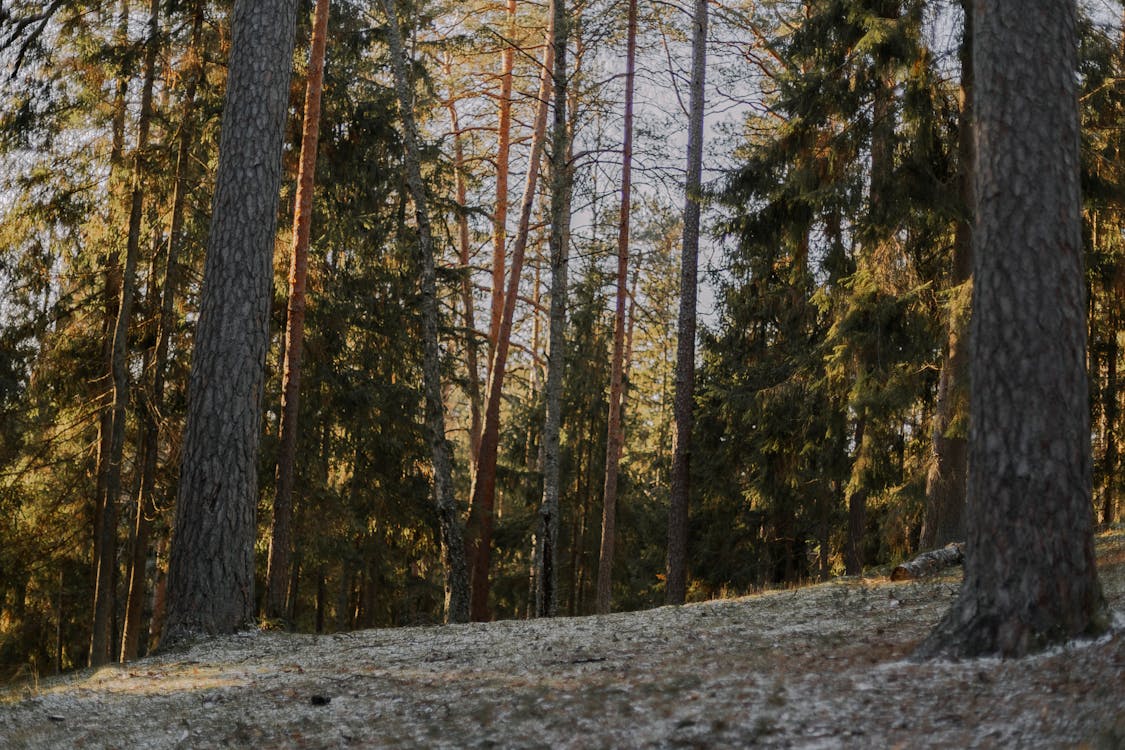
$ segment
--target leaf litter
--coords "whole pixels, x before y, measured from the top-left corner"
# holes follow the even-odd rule
[[[1098,537],[1101,579],[1116,622],[1112,632],[1094,641],[1073,643],[1022,659],[912,662],[908,656],[946,610],[958,591],[959,571],[929,580],[891,583],[884,578],[853,578],[746,597],[602,616],[371,630],[320,636],[254,631],[197,643],[188,650],[8,688],[0,698],[0,748],[357,748],[380,747],[520,748],[744,747],[843,748],[995,747],[1113,749],[1125,745],[1125,526]]]

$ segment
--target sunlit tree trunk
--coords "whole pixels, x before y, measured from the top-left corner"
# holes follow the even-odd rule
[[[216,186],[191,373],[180,482],[169,567],[167,613],[163,642],[170,645],[197,635],[231,632],[252,622],[254,615],[254,549],[258,487],[257,467],[266,356],[269,342],[269,314],[282,152],[296,20],[296,0],[236,0],[232,13],[232,37]]]
[[[708,11],[707,0],[695,0],[693,15],[692,60],[687,164],[681,259],[680,305],[677,326],[677,350],[673,404],[674,430],[666,570],[666,599],[669,604],[683,604],[686,594],[688,516],[692,433],[694,424],[695,347],[698,261],[702,181],[702,155]]]
[[[310,46],[300,158],[295,203],[290,261],[285,350],[282,379],[281,417],[275,491],[266,580],[265,613],[268,618],[279,619],[286,617],[286,597],[290,572],[292,547],[291,530],[298,424],[304,323],[306,308],[306,282],[319,133],[320,111],[330,0],[316,0]]]
[[[1095,634],[1109,626],[1095,565],[1091,495],[1091,450],[1086,365],[1086,314],[1079,185],[1079,130],[1077,92],[1077,14],[1074,0],[1053,0],[1032,6],[1015,0],[977,0],[974,11],[975,102],[977,153],[973,272],[974,290],[971,341],[971,414],[965,577],[958,599],[921,648],[920,656],[1021,655],[1076,636]]]
[[[112,615],[116,601],[115,590],[116,586],[117,518],[116,505],[121,492],[121,475],[129,392],[129,375],[127,367],[128,335],[132,317],[144,200],[143,172],[152,116],[152,100],[158,42],[159,0],[151,0],[138,127],[138,141],[133,153],[132,180],[126,250],[118,312],[113,334],[112,372],[113,378],[112,425],[106,476],[99,553],[96,563],[93,634],[91,641],[90,666],[103,664],[112,658]]]
[[[423,358],[423,386],[425,395],[426,425],[433,466],[434,496],[440,523],[440,543],[445,571],[445,617],[447,622],[466,622],[469,617],[469,592],[464,543],[458,508],[453,494],[451,450],[445,434],[444,407],[441,392],[438,329],[438,307],[434,251],[427,197],[422,177],[418,135],[413,115],[413,103],[407,75],[405,53],[394,0],[381,0],[388,19],[388,38],[394,69],[395,87],[404,128],[407,185],[414,203],[419,236],[419,253],[422,272]]]
[[[553,80],[554,100],[550,162],[551,167],[551,226],[549,238],[551,271],[548,356],[545,392],[546,411],[543,435],[543,498],[540,506],[535,555],[535,615],[541,617],[552,617],[558,615],[558,545],[560,514],[560,441],[562,384],[565,365],[565,339],[569,252],[569,235],[572,181],[570,158],[570,138],[567,119],[568,88],[567,51],[569,25],[565,0],[552,0],[554,63]]]
[[[612,593],[612,576],[616,529],[616,506],[619,465],[622,451],[623,433],[621,421],[629,257],[633,120],[633,109],[637,24],[637,0],[629,0],[627,21],[627,47],[625,65],[625,90],[621,200],[618,229],[615,318],[609,401],[606,462],[603,501],[602,525],[597,582],[596,611],[601,614],[610,612]]]
[[[471,616],[474,621],[485,621],[490,618],[488,605],[490,554],[495,493],[501,397],[516,303],[529,231],[531,213],[535,199],[538,171],[545,137],[553,64],[553,21],[548,24],[547,41],[544,50],[526,182],[521,203],[519,221],[511,253],[511,267],[498,337],[492,359],[486,392],[484,425],[477,467],[472,484],[468,537],[472,591]]]
[[[500,83],[498,106],[496,169],[496,196],[493,217],[493,237],[492,284],[490,310],[488,369],[491,373],[503,317],[505,272],[507,260],[507,226],[511,117],[516,25],[517,0],[506,0],[506,23],[503,42],[504,48],[501,58]]]

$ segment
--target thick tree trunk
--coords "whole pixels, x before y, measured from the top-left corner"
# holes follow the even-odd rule
[[[572,179],[570,161],[570,138],[567,119],[568,81],[567,76],[567,46],[569,25],[565,0],[552,0],[552,12],[554,23],[554,66],[553,77],[554,99],[551,157],[551,226],[549,238],[551,269],[548,358],[545,391],[546,411],[543,435],[543,495],[540,507],[535,556],[535,616],[552,617],[558,615],[558,545],[560,514],[560,442],[562,384],[565,365],[565,338],[569,256],[569,235]]]
[[[265,365],[269,339],[269,312],[283,140],[295,32],[296,0],[236,0],[232,13],[232,40],[216,187],[193,358],[179,492],[169,568],[166,645],[197,635],[231,632],[252,622],[254,615],[254,549],[258,487],[257,467]]]
[[[921,656],[1023,655],[1054,642],[1102,631],[1109,623],[1095,566],[1091,496],[1091,450],[1087,394],[1085,296],[1080,216],[1076,9],[1073,0],[1055,0],[1033,6],[1014,0],[977,0],[974,19],[975,105],[978,152],[974,241],[970,448],[965,579],[956,603],[919,650]]]
[[[304,321],[306,308],[306,282],[319,133],[320,111],[330,0],[316,0],[311,37],[300,158],[293,225],[281,400],[281,417],[275,491],[266,580],[265,615],[272,619],[284,619],[286,615],[286,599],[292,550],[291,526],[298,426]]]
[[[695,349],[698,263],[702,178],[702,156],[708,8],[706,0],[695,0],[693,16],[692,65],[686,182],[681,263],[680,304],[677,328],[678,337],[673,406],[674,431],[666,570],[666,599],[669,604],[683,604],[686,594],[687,566],[688,506],[690,491],[691,444],[694,420]]]
[[[963,214],[956,224],[950,285],[951,297],[947,322],[947,338],[939,379],[933,426],[933,453],[926,484],[926,503],[920,545],[925,550],[964,538],[963,517],[968,452],[966,439],[968,356],[968,297],[971,293],[972,226],[974,146],[972,128],[972,0],[960,0],[966,16],[961,51],[961,109],[958,122],[959,136],[959,189]]]
[[[469,617],[469,589],[463,537],[459,514],[453,493],[451,450],[445,434],[444,408],[441,393],[438,329],[438,309],[434,252],[427,196],[422,178],[418,136],[412,110],[413,104],[407,77],[405,53],[394,0],[382,0],[387,15],[396,91],[405,133],[407,184],[414,203],[419,235],[419,254],[422,273],[423,357],[423,376],[426,407],[426,426],[434,473],[434,497],[440,525],[440,543],[445,571],[445,617],[447,622],[466,622]]]
[[[616,508],[618,477],[623,439],[623,432],[621,422],[628,271],[630,228],[633,113],[637,24],[637,0],[629,0],[627,20],[627,47],[625,65],[625,90],[621,200],[618,231],[615,318],[609,401],[605,477],[603,496],[602,528],[597,581],[596,610],[600,615],[610,612],[612,595],[612,575],[616,530]]]
[[[490,618],[488,604],[490,555],[499,435],[500,404],[520,279],[522,270],[545,135],[553,66],[553,19],[547,28],[547,43],[544,50],[528,168],[517,231],[511,254],[511,268],[502,316],[487,386],[485,418],[477,467],[472,483],[469,525],[470,563],[472,567],[471,617],[475,621],[486,621]]]
[[[144,198],[142,173],[147,149],[152,115],[152,98],[158,41],[159,0],[151,0],[138,127],[138,138],[132,161],[132,180],[125,260],[123,268],[121,290],[113,336],[112,371],[113,381],[112,416],[100,539],[96,568],[93,629],[90,654],[90,665],[95,667],[112,659],[111,649],[113,645],[111,618],[116,605],[117,502],[121,493],[121,476],[129,391],[129,375],[127,365],[128,334],[131,323],[136,284],[136,271],[140,249],[140,238]]]

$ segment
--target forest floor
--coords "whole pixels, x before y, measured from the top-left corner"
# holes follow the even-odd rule
[[[958,588],[960,571],[921,582],[890,583],[886,578],[864,577],[734,599],[604,616],[367,631],[318,636],[257,631],[202,643],[186,651],[9,688],[0,698],[0,748],[141,748],[533,747],[586,748],[679,747],[916,748],[923,747],[1124,748],[1125,736],[1125,526],[1098,537],[1101,578],[1117,626],[1112,634],[1017,660],[911,662],[907,657],[949,605]]]

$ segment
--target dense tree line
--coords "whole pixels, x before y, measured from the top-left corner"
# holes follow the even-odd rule
[[[387,625],[606,611],[738,593],[872,570],[965,535],[974,200],[974,3],[912,0],[776,0],[681,8],[644,2],[458,3],[319,1],[278,2],[258,31],[241,2],[22,0],[0,9],[0,160],[0,665],[46,673],[148,653],[165,633],[192,632],[203,606],[180,598],[187,567],[241,545],[248,574],[207,606],[231,607],[230,627],[253,621],[317,632]],[[1119,519],[1123,263],[1122,172],[1125,47],[1117,4],[1079,7],[1077,57],[1093,518],[1103,525]],[[214,536],[176,554],[172,541],[229,493],[244,542]],[[249,337],[224,344],[259,367],[206,369],[207,353],[241,319]],[[695,320],[691,262],[702,230],[704,274],[698,356],[684,316]],[[273,192],[222,193],[273,157],[280,168]],[[254,288],[215,287],[231,267],[258,263]],[[274,63],[238,58],[270,37]],[[248,168],[233,178],[232,142],[242,136]],[[246,441],[216,442],[237,423]],[[734,107],[737,119],[701,127]]]

